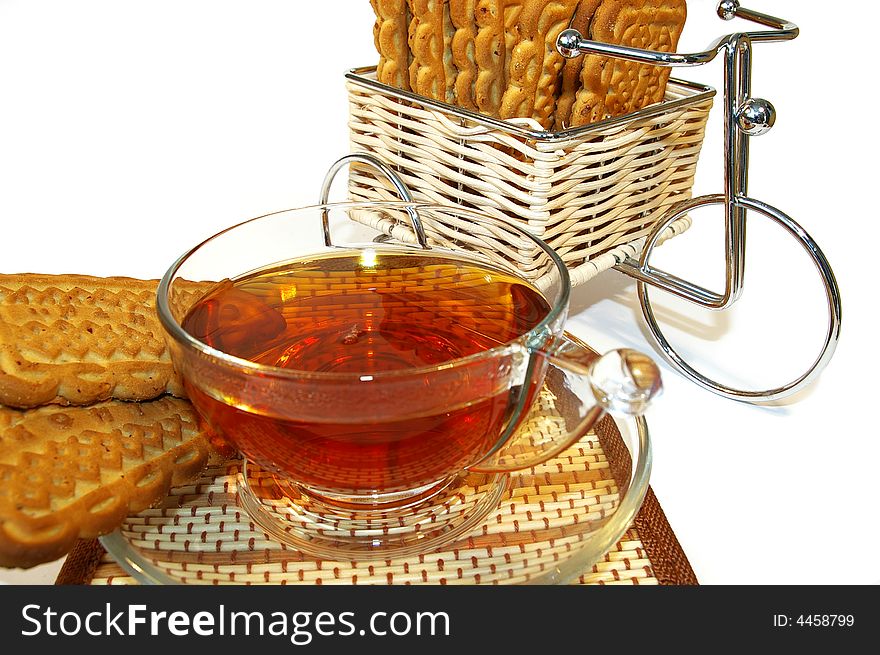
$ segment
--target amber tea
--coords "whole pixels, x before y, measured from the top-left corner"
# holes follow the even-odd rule
[[[190,334],[219,351],[263,365],[298,372],[296,387],[291,383],[269,403],[258,407],[236,402],[234,390],[225,390],[231,397],[217,398],[189,384],[190,397],[211,424],[253,461],[319,492],[324,489],[363,495],[415,489],[439,481],[473,464],[489,451],[515,417],[517,404],[522,402],[522,387],[511,387],[506,361],[475,357],[473,363],[442,370],[445,363],[480,353],[523,336],[549,314],[549,304],[537,290],[501,269],[442,254],[417,254],[379,248],[367,250],[344,250],[308,260],[300,260],[225,282],[191,309],[182,324]],[[318,393],[308,380],[308,372],[339,374],[339,393]],[[390,420],[386,405],[381,413],[370,409],[390,402],[395,409]],[[352,375],[359,384],[352,388]]]

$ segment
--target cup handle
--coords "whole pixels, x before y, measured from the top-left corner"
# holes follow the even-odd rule
[[[548,460],[583,438],[606,413],[619,416],[641,416],[662,389],[660,370],[651,358],[634,350],[624,349],[611,351],[601,357],[566,333],[551,352],[531,351],[533,383],[537,390],[530,407],[511,435],[482,460],[467,470],[482,473],[494,473],[518,470],[531,467]]]

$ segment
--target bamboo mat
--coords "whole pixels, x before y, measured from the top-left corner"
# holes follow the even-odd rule
[[[524,581],[523,568],[534,569],[538,559],[550,566],[585,537],[578,530],[586,515],[609,511],[619,494],[615,480],[628,470],[628,452],[613,421],[605,420],[589,436],[549,462],[515,476],[498,509],[474,532],[438,552],[397,560],[361,563],[319,561],[270,540],[251,522],[236,502],[237,463],[229,463],[210,471],[194,483],[174,490],[165,505],[128,519],[122,533],[150,561],[182,582],[202,584],[463,584]],[[609,552],[577,579],[579,584],[672,585],[697,585],[695,575],[651,488],[634,522]],[[79,542],[61,569],[56,584],[124,585],[136,583],[94,539]]]

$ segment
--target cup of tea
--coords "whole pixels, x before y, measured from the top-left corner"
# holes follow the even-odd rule
[[[242,502],[266,531],[308,552],[324,556],[365,552],[394,554],[429,547],[456,536],[496,506],[507,473],[543,462],[578,440],[608,411],[639,415],[660,388],[659,370],[650,359],[633,351],[614,351],[598,359],[564,333],[571,287],[566,267],[553,249],[517,225],[457,208],[406,203],[345,203],[277,212],[242,223],[205,240],[173,264],[159,286],[158,309],[174,362],[193,404],[212,429],[245,456]],[[555,434],[539,438],[520,429],[546,388],[565,408]],[[479,490],[460,504],[462,483]],[[398,238],[373,238],[380,232],[366,225],[388,230]]]

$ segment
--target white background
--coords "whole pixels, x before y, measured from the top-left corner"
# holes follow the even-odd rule
[[[325,169],[347,150],[347,104],[342,75],[347,68],[376,62],[368,0],[313,2],[269,0],[0,0],[0,272],[119,274],[155,278],[189,245],[240,220],[278,209],[313,204]],[[869,59],[870,30],[879,20],[877,3],[860,3],[858,21],[844,20],[826,3],[756,0],[750,7],[797,21],[803,33],[794,43],[756,45],[754,93],[772,100],[779,112],[776,128],[753,141],[750,194],[789,213],[817,239],[835,270],[844,298],[844,331],[837,355],[819,381],[792,402],[773,407],[755,407],[715,397],[665,368],[666,393],[649,415],[655,446],[654,488],[702,583],[880,583],[876,466],[880,453],[871,385],[877,368],[874,287],[870,276],[878,232],[876,62]],[[657,312],[673,340],[698,368],[738,385],[769,386],[797,375],[817,354],[825,322],[821,284],[797,243],[757,215],[749,221],[749,265],[744,299],[729,313],[706,313],[655,292]],[[570,330],[600,349],[627,346],[649,351],[631,280],[612,271],[576,291]],[[698,227],[658,252],[656,263],[717,288],[721,263],[720,212],[707,210],[694,214]],[[711,0],[691,0],[689,21],[680,50],[703,49],[715,37],[744,27],[716,19]],[[696,192],[721,192],[720,98],[703,149]],[[51,582],[59,562],[24,573],[0,570],[0,582]],[[678,71],[679,76],[721,88],[721,65],[717,62],[701,69]]]

